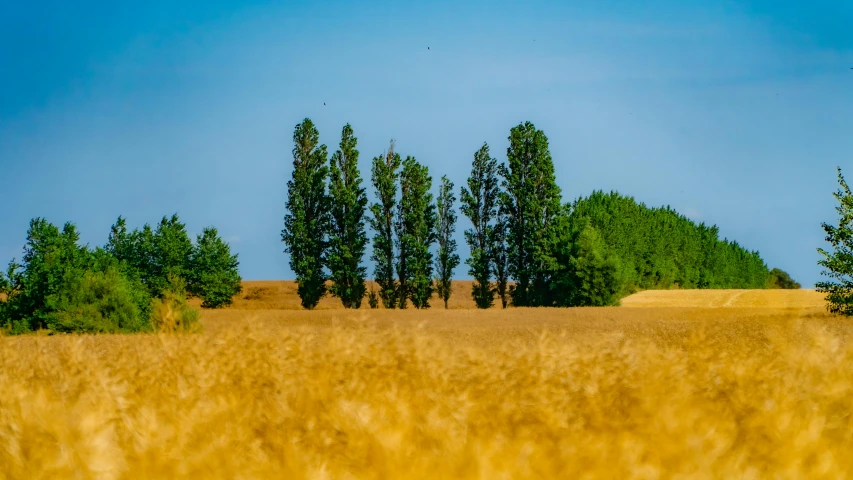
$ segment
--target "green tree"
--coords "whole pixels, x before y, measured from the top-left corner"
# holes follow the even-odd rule
[[[462,213],[471,221],[472,227],[464,232],[465,238],[470,250],[470,257],[466,262],[469,267],[468,273],[474,278],[472,296],[478,308],[488,308],[493,305],[495,290],[491,282],[493,268],[494,230],[493,220],[496,216],[499,191],[497,172],[497,160],[490,156],[488,144],[485,144],[475,153],[471,172],[467,182],[467,188],[462,186],[460,200]]]
[[[783,289],[800,289],[801,285],[797,282],[786,272],[778,268],[774,268],[769,272],[768,281],[768,288]]]
[[[330,227],[328,265],[333,283],[329,292],[341,299],[345,308],[359,308],[366,292],[366,269],[361,263],[366,249],[367,237],[364,218],[368,201],[366,196],[358,166],[357,138],[353,134],[352,127],[348,124],[343,128],[340,149],[331,157],[329,190],[330,202]]]
[[[436,204],[437,208],[437,240],[439,248],[436,264],[437,273],[436,288],[439,297],[444,301],[445,309],[448,309],[448,301],[452,292],[452,278],[454,269],[459,265],[460,260],[457,251],[457,243],[453,237],[457,217],[453,205],[456,199],[453,193],[454,184],[448,180],[446,176],[442,176]]]
[[[586,222],[575,235],[571,243],[572,255],[567,264],[567,281],[563,282],[556,280],[552,282],[552,287],[556,289],[554,297],[558,306],[605,306],[618,305],[620,300],[619,293],[622,287],[620,275],[620,266],[618,258],[614,256],[606,246],[594,228]]]
[[[62,230],[38,217],[30,222],[22,265],[18,266],[13,261],[4,279],[7,300],[0,316],[0,326],[14,333],[44,329],[57,332],[112,332],[145,330],[148,325],[145,315],[150,299],[144,286],[138,281],[124,275],[119,268],[119,262],[103,250],[90,251],[87,247],[79,245],[79,234],[73,224],[66,223]]]
[[[818,252],[822,257],[818,264],[824,268],[820,275],[827,276],[828,280],[816,283],[816,290],[826,294],[827,308],[831,313],[837,313],[847,316],[853,315],[853,195],[839,167],[837,171],[839,188],[833,195],[840,205],[836,207],[839,218],[837,226],[822,222],[822,227],[826,234],[825,240],[831,245],[831,252],[819,247]]]
[[[207,227],[197,238],[196,244],[193,248],[189,262],[190,268],[187,288],[191,294],[203,300],[202,307],[207,308],[218,308],[232,304],[233,297],[242,291],[242,280],[239,273],[239,267],[238,254],[231,255],[230,246],[219,237],[217,229],[212,227]]]
[[[15,280],[12,295],[8,298],[4,326],[11,329],[13,333],[21,333],[28,330],[47,329],[61,305],[57,304],[58,296],[67,284],[84,275],[90,264],[89,252],[78,244],[80,235],[73,224],[66,223],[62,231],[42,218],[35,218],[30,223],[23,259],[22,272],[14,272]]]
[[[394,225],[397,197],[398,171],[402,162],[400,155],[394,151],[394,143],[392,139],[389,149],[385,154],[373,158],[371,179],[377,196],[378,201],[370,206],[372,215],[369,220],[372,228],[375,232],[373,240],[373,250],[371,258],[375,263],[374,278],[380,289],[379,296],[385,308],[395,308],[397,303],[396,291],[394,249]]]
[[[511,129],[509,139],[510,145],[507,151],[508,166],[501,165],[500,172],[503,178],[503,193],[500,198],[508,220],[508,260],[509,273],[516,283],[511,289],[512,302],[518,306],[540,306],[552,304],[549,282],[550,274],[556,267],[554,258],[549,246],[554,244],[553,233],[550,228],[557,214],[561,209],[561,194],[555,180],[554,167],[549,150],[547,137],[530,122],[526,122]]]
[[[492,272],[495,278],[495,292],[500,300],[502,308],[507,308],[509,297],[508,282],[509,272],[509,251],[507,242],[508,228],[508,217],[503,207],[499,207],[497,211],[496,219],[490,240],[490,248],[488,251]]]
[[[303,122],[297,125],[294,130],[293,167],[292,178],[288,183],[288,194],[282,239],[285,244],[285,253],[289,254],[289,264],[296,277],[298,287],[297,291],[303,307],[312,310],[326,293],[326,275],[324,271],[327,251],[328,213],[328,199],[326,193],[326,181],[328,173],[326,145],[319,145],[319,134],[311,120],[306,118]]]
[[[193,248],[192,242],[185,225],[181,221],[176,213],[169,217],[163,217],[153,234],[153,263],[152,280],[158,296],[170,286],[169,277],[174,276],[185,280],[189,278],[190,267],[189,263]]]
[[[436,209],[431,192],[432,179],[429,175],[427,167],[418,163],[414,157],[409,156],[404,160],[400,178],[401,199],[398,206],[397,231],[399,246],[399,254],[397,267],[399,279],[398,298],[400,307],[405,308],[404,296],[408,297],[417,309],[429,308],[429,300],[434,290],[432,282],[433,266],[432,244],[436,241]]]

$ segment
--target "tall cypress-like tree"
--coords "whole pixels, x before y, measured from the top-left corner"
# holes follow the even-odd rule
[[[452,292],[452,280],[453,272],[459,264],[460,260],[457,252],[457,241],[453,238],[457,217],[453,205],[456,199],[453,192],[454,184],[443,175],[436,202],[438,215],[437,226],[437,239],[439,247],[436,263],[437,272],[436,289],[439,296],[444,302],[445,309],[448,309],[448,301]]]
[[[497,210],[496,221],[491,233],[490,242],[489,255],[492,272],[495,278],[495,292],[501,301],[502,308],[507,308],[509,297],[508,285],[509,269],[509,251],[507,242],[508,228],[508,216],[503,208],[499,206]]]
[[[288,194],[282,239],[285,244],[285,252],[289,254],[289,264],[296,276],[298,286],[297,291],[304,309],[313,309],[326,293],[326,276],[324,269],[327,251],[328,211],[328,198],[326,192],[326,181],[328,173],[326,145],[319,145],[319,134],[312,121],[306,118],[303,122],[297,125],[294,130],[293,167],[292,178],[288,183]]]
[[[398,296],[402,298],[404,295],[410,299],[415,307],[419,309],[429,307],[429,300],[434,290],[432,282],[433,266],[432,244],[436,241],[436,209],[431,192],[432,180],[428,172],[428,168],[418,163],[414,157],[409,156],[403,162],[403,167],[400,175],[401,197],[398,209],[397,226],[400,255],[398,259],[398,273],[400,281]],[[399,303],[401,307],[405,307],[405,302],[400,299]]]
[[[472,296],[478,308],[488,308],[493,305],[495,289],[491,284],[492,270],[492,257],[494,230],[493,220],[496,216],[499,190],[497,174],[497,160],[490,156],[488,144],[484,144],[475,154],[471,172],[467,182],[467,188],[462,186],[460,200],[462,213],[471,220],[472,228],[463,232],[470,250],[470,257],[466,262],[469,267],[468,273],[474,277]]]
[[[373,158],[371,180],[377,196],[377,202],[369,206],[372,215],[369,220],[372,228],[375,232],[373,240],[373,251],[371,258],[375,263],[374,279],[380,287],[379,296],[385,308],[395,308],[397,303],[397,287],[395,279],[394,244],[394,231],[395,211],[397,203],[397,191],[398,171],[402,163],[400,155],[394,151],[394,143],[392,139],[388,150],[385,154]]]
[[[508,219],[509,274],[516,281],[510,293],[516,306],[539,306],[552,304],[549,282],[549,273],[557,267],[551,249],[555,242],[551,226],[561,208],[561,194],[555,180],[553,161],[550,156],[547,137],[530,122],[526,122],[511,129],[509,138],[510,146],[507,151],[508,166],[501,165],[500,170],[503,180],[504,193],[501,197]]]
[[[826,294],[827,308],[831,313],[837,313],[848,316],[853,315],[853,194],[842,174],[838,167],[838,181],[840,188],[833,195],[840,205],[836,207],[839,217],[838,226],[825,223],[821,225],[826,234],[825,240],[832,246],[832,253],[820,247],[818,251],[823,258],[817,263],[825,269],[820,273],[830,279],[816,283],[816,290]]]
[[[367,242],[364,217],[368,201],[363,187],[358,165],[357,139],[353,134],[353,128],[348,124],[343,128],[340,149],[331,157],[329,190],[330,204],[330,227],[328,265],[333,283],[329,291],[341,300],[345,308],[359,308],[366,291],[366,268],[361,265]]]

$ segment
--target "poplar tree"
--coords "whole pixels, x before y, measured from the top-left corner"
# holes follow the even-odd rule
[[[833,247],[831,252],[820,247],[817,251],[823,258],[817,263],[825,269],[820,274],[829,278],[828,280],[816,283],[816,290],[826,294],[827,308],[831,313],[837,313],[847,316],[853,315],[853,194],[843,176],[840,167],[837,170],[839,189],[833,195],[840,205],[836,207],[839,217],[838,226],[823,223],[822,227],[826,235],[825,240]]]
[[[460,200],[462,213],[471,221],[472,227],[464,232],[465,238],[470,250],[470,256],[466,263],[469,267],[468,273],[474,278],[472,296],[478,308],[488,308],[493,305],[495,289],[491,283],[493,264],[492,254],[495,228],[492,223],[496,216],[499,190],[497,174],[497,160],[490,156],[488,144],[484,144],[474,155],[471,173],[467,181],[467,188],[462,186]]]
[[[400,176],[401,199],[398,207],[397,226],[399,250],[397,269],[400,282],[398,292],[399,307],[405,308],[405,298],[409,298],[417,309],[429,308],[429,300],[434,290],[432,282],[433,266],[433,257],[430,246],[436,241],[436,209],[431,192],[432,180],[428,172],[428,168],[418,163],[414,157],[409,156],[404,160]]]
[[[370,206],[372,216],[369,220],[372,228],[375,232],[373,239],[373,251],[370,259],[375,263],[374,278],[380,289],[379,296],[385,308],[395,308],[397,303],[397,286],[394,276],[395,272],[394,251],[394,224],[397,201],[397,191],[398,171],[402,163],[400,155],[394,151],[393,139],[386,154],[373,158],[372,165],[371,179],[378,201]]]
[[[555,181],[554,167],[549,150],[547,137],[530,122],[526,122],[511,129],[509,139],[510,145],[507,151],[508,166],[501,165],[500,170],[503,180],[502,206],[507,213],[508,239],[508,270],[515,283],[511,290],[513,304],[519,306],[541,306],[552,304],[549,284],[549,272],[556,268],[551,248],[555,241],[551,226],[561,208],[561,192]]]
[[[498,207],[495,224],[491,232],[489,254],[490,264],[495,280],[495,292],[501,301],[502,308],[507,308],[509,297],[508,285],[509,267],[509,254],[507,242],[508,224],[508,217],[505,211],[502,207]]]
[[[292,178],[288,183],[288,195],[282,240],[285,244],[285,251],[289,256],[289,265],[295,274],[298,286],[297,291],[303,307],[310,310],[315,307],[326,292],[324,265],[326,260],[328,221],[328,199],[326,193],[326,181],[328,173],[326,145],[319,145],[319,134],[312,121],[306,118],[303,122],[297,125],[294,130],[293,167]]]
[[[345,308],[359,308],[366,291],[366,268],[361,265],[367,242],[364,217],[368,202],[358,167],[357,139],[353,134],[353,128],[348,124],[343,127],[339,150],[330,158],[330,181],[329,186],[330,208],[330,224],[328,266],[333,284],[330,288],[331,294],[341,299]]]
[[[436,203],[437,207],[437,240],[439,248],[436,263],[437,272],[436,289],[439,296],[444,302],[445,309],[448,309],[448,301],[452,292],[452,280],[453,272],[459,264],[460,260],[457,252],[457,242],[453,237],[457,218],[453,206],[456,199],[453,193],[454,184],[443,175]]]

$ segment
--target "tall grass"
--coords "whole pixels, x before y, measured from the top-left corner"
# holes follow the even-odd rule
[[[79,336],[0,338],[0,478],[670,478],[837,478],[853,475],[853,350],[844,331],[823,326],[820,322],[757,322],[745,327],[746,335],[731,336],[730,323],[708,324],[685,336],[647,335],[640,329],[583,335],[546,333],[533,342],[497,344],[487,349],[435,337],[423,329],[370,326],[370,321],[344,322],[325,329],[286,328],[268,329],[251,322],[198,335]]]

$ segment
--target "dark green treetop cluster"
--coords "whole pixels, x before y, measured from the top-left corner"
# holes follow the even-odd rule
[[[240,291],[237,257],[219,237],[215,229],[207,228],[194,246],[177,216],[161,220],[156,230],[147,225],[140,230],[127,231],[126,222],[121,216],[112,228],[105,247],[92,249],[79,243],[80,238],[75,225],[68,223],[61,229],[38,217],[31,221],[21,265],[11,262],[6,274],[0,276],[0,287],[7,298],[0,305],[0,327],[13,333],[41,330],[56,332],[131,332],[151,329],[150,319],[152,300],[170,292],[176,281],[186,286],[191,294],[201,298],[205,307],[216,307],[230,304],[232,296]]]

